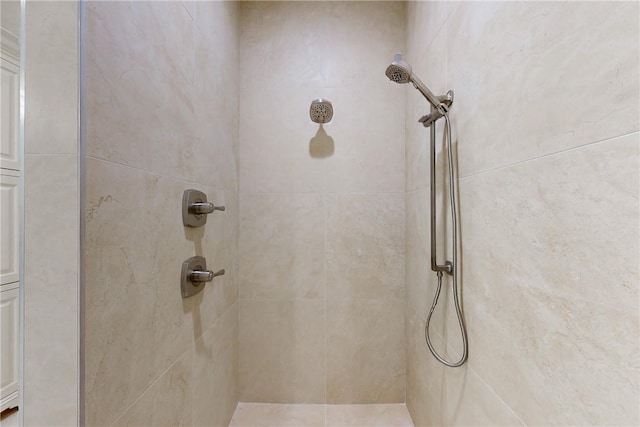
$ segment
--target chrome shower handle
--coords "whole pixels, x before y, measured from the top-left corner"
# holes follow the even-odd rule
[[[220,211],[224,211],[226,210],[225,206],[216,206],[210,202],[195,202],[189,204],[189,212],[195,214],[208,214],[212,213],[216,210]]]
[[[225,269],[222,269],[216,272],[214,272],[212,277],[216,277],[221,276],[225,274]]]
[[[207,215],[212,213],[217,210],[222,211],[226,210],[225,206],[216,206],[208,201],[205,193],[195,189],[184,190],[182,204],[182,213],[183,225],[189,227],[199,227],[205,225],[207,220]]]
[[[224,269],[214,272],[207,269],[206,259],[201,256],[194,256],[184,261],[182,265],[181,276],[181,293],[183,298],[187,298],[196,295],[204,289],[204,283],[211,282],[214,278],[226,274]]]
[[[191,282],[195,282],[199,283],[204,282],[209,282],[213,280],[214,274],[212,271],[208,270],[192,270],[189,275],[189,279]]]
[[[214,272],[210,270],[192,270],[190,273],[190,282],[208,282],[212,281],[214,277],[220,276],[225,274],[225,270],[222,269],[217,272]]]

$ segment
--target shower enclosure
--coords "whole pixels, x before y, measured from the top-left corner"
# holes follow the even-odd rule
[[[285,418],[271,424],[313,422],[297,416],[308,410],[320,425],[345,424],[349,414],[381,415],[388,406],[410,413],[414,425],[638,425],[639,316],[638,301],[639,81],[639,3],[331,2],[27,2],[25,77],[25,212],[24,403],[20,410],[26,425],[229,425],[239,403],[287,404]],[[460,293],[471,345],[466,362],[454,370],[439,364],[424,341],[427,317],[439,284],[430,267],[432,236],[444,270],[457,249]],[[454,303],[452,276],[443,271],[439,302],[428,322],[433,351],[450,363],[465,359]],[[189,189],[201,191],[214,206],[225,206],[200,227],[183,226],[182,197]],[[206,271],[226,271],[193,295],[183,299],[180,276],[184,260],[206,257]],[[430,88],[393,85],[382,73],[399,51]],[[461,247],[452,244],[450,184],[456,185]],[[455,104],[432,110],[425,97],[455,89]],[[446,176],[449,160],[458,175]]]

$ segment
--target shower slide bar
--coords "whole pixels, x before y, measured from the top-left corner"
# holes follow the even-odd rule
[[[435,123],[442,115],[439,110],[432,105],[430,114],[422,117],[419,121],[425,127],[430,127],[430,197],[431,213],[430,218],[431,240],[431,269],[436,272],[445,272],[452,275],[454,266],[451,261],[447,261],[442,265],[438,265],[437,260],[436,201],[436,152],[435,148],[436,136],[436,128]],[[450,90],[446,95],[440,98],[441,102],[445,103],[449,108],[453,101],[453,91]]]

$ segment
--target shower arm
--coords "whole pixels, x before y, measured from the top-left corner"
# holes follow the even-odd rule
[[[434,95],[422,81],[415,75],[411,75],[410,80],[413,85],[427,100],[432,106],[432,114],[434,114],[434,108],[439,115],[437,118],[441,117],[447,113],[453,101],[453,94],[451,90],[444,95],[438,96]]]
[[[431,221],[431,269],[436,272],[445,272],[452,275],[454,267],[452,261],[445,261],[445,265],[438,265],[437,261],[436,210],[436,156],[435,152],[436,130],[435,121],[443,115],[435,117],[440,112],[432,105],[430,114],[419,120],[426,127],[430,126],[430,161],[431,177],[430,181]],[[453,99],[453,92],[449,91],[446,96],[450,98],[449,107]],[[432,118],[427,125],[425,118]]]

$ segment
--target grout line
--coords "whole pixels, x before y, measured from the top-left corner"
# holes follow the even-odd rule
[[[251,301],[277,302],[288,301],[303,301],[334,300],[367,301],[406,301],[406,294],[398,297],[394,296],[390,297],[361,297],[339,296],[328,298],[319,297],[313,298],[290,297],[286,296],[273,298],[256,297],[248,296],[238,298],[238,300]]]
[[[191,346],[192,353],[191,351],[190,369],[189,386],[188,385],[189,393],[190,406],[189,410],[191,418],[191,422],[193,423],[195,419],[196,411],[196,404],[194,396],[195,380],[196,351],[195,350],[197,341],[203,336],[204,336],[205,332],[203,331],[199,338],[192,339]],[[217,322],[217,318],[214,324]]]
[[[327,426],[328,426],[328,406],[325,400],[325,404],[323,405],[324,409],[324,425]]]
[[[433,44],[434,44],[436,40],[445,26],[453,10],[452,8],[452,10],[447,12],[445,17],[440,25],[440,26],[434,35],[432,39],[424,49],[424,52],[428,52]],[[445,34],[445,39],[447,36],[447,34]],[[448,3],[447,6],[447,10],[448,8]],[[445,49],[445,51],[447,50],[449,49]]]
[[[568,148],[538,156],[533,158],[517,161],[500,166],[495,167],[469,174],[460,176],[457,181],[459,181],[485,174],[510,168],[532,162],[563,154],[570,152],[588,148],[599,144],[603,144],[617,139],[636,134],[640,134],[640,131],[634,131],[623,134],[580,145],[575,147]]]
[[[189,345],[170,365],[147,386],[129,406],[109,425],[111,426],[116,425],[120,419],[124,417],[130,409],[134,407],[157,382],[165,376],[168,372],[191,348],[193,341],[190,341]]]
[[[193,20],[193,25],[195,26],[197,25],[196,22],[195,18],[188,9],[186,5],[183,0],[180,1],[182,7],[183,7],[186,12],[191,18],[192,22]]]
[[[119,420],[132,408],[136,405],[151,388],[172,369],[174,365],[184,357],[187,352],[193,350],[191,360],[191,370],[193,376],[193,366],[195,362],[195,349],[194,349],[196,342],[204,336],[205,332],[203,332],[197,339],[190,339],[188,346],[169,366],[169,367],[159,374],[139,395],[116,419],[110,426],[116,425]],[[233,308],[236,302],[234,302],[214,321],[211,327],[214,327]],[[193,404],[192,406],[191,414],[193,417]]]
[[[481,382],[493,393],[498,400],[500,402],[521,422],[523,426],[527,426],[527,425],[511,406],[506,403],[501,397],[478,373],[469,365],[468,368],[472,373],[476,375]]]
[[[489,385],[475,369],[474,370],[469,360],[467,363],[467,369],[469,370],[480,379],[485,386],[493,393],[500,403],[502,403],[509,411],[513,413],[516,418],[521,422],[523,426],[527,425],[513,408],[505,402],[492,386]],[[459,356],[459,352],[452,347],[447,340],[445,340],[438,330],[434,330],[433,333],[444,342],[445,346],[448,351]],[[416,311],[413,307],[408,307],[413,313],[419,319],[422,325],[424,321]],[[433,357],[430,354],[429,357]]]
[[[293,91],[306,89],[313,90],[343,90],[347,89],[362,90],[362,91],[376,89],[388,89],[393,87],[388,84],[388,80],[378,84],[371,83],[359,84],[350,83],[334,84],[326,85],[322,84],[314,86],[314,85],[297,86],[293,84],[287,84],[271,85],[266,88],[263,84],[257,83],[245,84],[238,87],[239,91],[253,91],[258,89],[266,91],[284,91],[282,90]]]
[[[199,186],[211,188],[219,190],[228,191],[237,191],[237,189],[226,187],[223,185],[212,185],[195,181],[185,178],[172,175],[163,174],[158,172],[149,170],[110,160],[92,156],[87,155],[85,158],[97,161],[130,169],[136,171],[156,176]]]
[[[175,178],[168,175],[164,175],[160,173],[133,166],[123,163],[90,155],[85,155],[86,158],[89,159],[103,162],[119,166],[146,173],[163,177],[168,177]],[[179,177],[175,179],[180,179]]]
[[[324,392],[324,425],[327,426],[327,420],[328,382],[328,371],[327,366],[328,344],[328,302],[327,269],[327,257],[328,245],[327,241],[328,229],[328,205],[327,182],[327,166],[328,162],[323,161],[324,165],[323,170],[324,179],[323,180],[323,207],[324,219],[323,254],[323,275],[324,297],[324,338],[324,370],[323,374]]]
[[[28,156],[72,156],[76,157],[80,156],[80,152],[72,153],[62,153],[58,152],[60,153],[24,153],[25,157]],[[11,170],[16,170],[14,169],[8,169]],[[5,169],[4,166],[3,169]]]
[[[326,195],[349,196],[367,196],[390,195],[403,195],[407,191],[404,189],[399,191],[377,192],[340,192],[318,191],[277,191],[273,192],[247,191],[239,191],[238,194],[242,196],[269,195]]]

